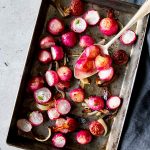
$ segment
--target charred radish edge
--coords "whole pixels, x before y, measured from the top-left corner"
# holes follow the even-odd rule
[[[111,96],[106,102],[107,107],[111,110],[115,110],[115,109],[119,108],[120,104],[121,106],[121,101],[120,97],[116,96]],[[116,102],[116,100],[117,100],[117,101]]]
[[[104,132],[103,136],[107,136],[106,135],[108,131],[107,125],[106,124],[102,118],[101,118],[97,120],[100,124],[101,122],[101,124],[104,128],[105,132]]]
[[[17,125],[18,129],[24,132],[30,132],[32,128],[32,127],[31,123],[26,119],[20,119],[17,121]]]
[[[54,108],[50,108],[47,112],[48,116],[50,120],[55,120],[59,118],[60,117],[60,113]]]
[[[84,15],[83,17],[87,23],[88,24],[93,26],[97,24],[99,22],[100,18],[98,11],[97,11],[93,9],[92,10],[88,10]],[[90,20],[89,21],[89,19],[90,19]]]
[[[134,44],[134,41],[135,43],[137,36],[136,38],[136,33],[135,32],[131,30],[128,30],[122,34],[120,38],[121,43],[125,45],[130,45]]]
[[[87,24],[85,20],[81,17],[76,17],[78,18],[73,19],[71,23],[71,30],[77,33],[81,33],[85,31],[87,27]],[[80,25],[78,28],[79,23]]]
[[[52,139],[52,142],[54,146],[60,148],[64,147],[66,143],[66,139],[63,134],[59,133],[57,134],[55,134]],[[63,143],[60,143],[61,142]]]
[[[39,141],[40,142],[44,142],[48,140],[51,136],[51,128],[48,127],[48,134],[44,139],[40,139],[40,138],[34,136],[35,140]]]

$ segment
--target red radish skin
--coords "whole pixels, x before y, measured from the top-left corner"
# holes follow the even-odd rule
[[[43,63],[46,64],[52,61],[52,57],[50,52],[46,50],[41,50],[38,55],[38,60]]]
[[[105,130],[102,124],[97,121],[92,121],[89,126],[89,129],[92,135],[97,136],[102,136],[104,134]]]
[[[114,110],[118,108],[119,108],[119,107],[121,104],[121,99],[117,96],[112,96],[106,101],[106,105],[110,110]]]
[[[17,121],[17,125],[18,129],[22,130],[24,132],[30,132],[32,128],[32,126],[30,122],[26,119],[20,119]]]
[[[130,45],[134,44],[137,38],[137,37],[135,32],[131,30],[127,30],[126,32],[121,35],[120,40],[122,44],[126,45]]]
[[[100,48],[99,47],[95,45],[92,45],[90,46],[85,49],[86,58],[87,56],[88,59],[92,59],[92,60],[96,58],[100,53]]]
[[[62,47],[58,46],[54,45],[56,46],[52,46],[51,49],[51,53],[53,60],[59,60],[63,59],[64,55],[64,53]]]
[[[77,38],[75,33],[73,32],[68,32],[64,34],[63,34],[61,38],[62,39],[62,43],[66,46],[69,47],[74,47],[75,46],[77,42]]]
[[[46,49],[51,47],[51,46],[55,45],[55,42],[53,37],[49,35],[50,36],[47,36],[41,39],[40,44],[41,49]]]
[[[118,22],[113,18],[105,18],[101,20],[99,25],[99,29],[101,33],[107,36],[111,36],[116,34],[118,32],[119,28]]]
[[[98,110],[96,111],[104,109],[104,101],[101,97],[97,96],[93,96],[89,97],[89,99],[87,100],[87,104],[89,108],[93,110]]]
[[[51,100],[52,94],[50,90],[48,88],[44,87],[39,89],[35,91],[34,92],[34,97],[37,103],[42,104],[46,104]]]
[[[47,83],[49,86],[53,86],[58,84],[59,82],[59,78],[57,72],[52,70],[48,70],[47,72],[46,70],[45,76]]]
[[[113,67],[111,67],[107,69],[103,69],[99,71],[98,75],[101,81],[110,81],[112,78],[114,74],[114,70]]]
[[[70,68],[66,66],[64,66],[60,67],[57,71],[57,73],[61,81],[70,81],[72,77],[72,72]]]
[[[71,30],[77,33],[81,33],[85,31],[87,27],[87,23],[86,22],[83,18],[79,17],[77,19],[76,17],[73,21],[72,19],[71,26]]]
[[[64,23],[58,18],[53,18],[49,20],[47,25],[47,29],[51,34],[55,35],[59,35],[64,29]]]
[[[82,145],[90,143],[92,139],[92,136],[88,130],[80,130],[76,135],[76,139],[79,144],[84,144]]]
[[[57,110],[61,115],[65,115],[69,113],[71,109],[71,106],[69,101],[65,99],[61,98],[63,99],[60,99],[56,100],[56,102],[55,106]]]
[[[31,80],[29,80],[28,85],[27,87],[28,91],[34,92],[35,90],[39,90],[38,89],[43,87],[44,86],[44,82],[43,77],[39,76],[35,76],[34,78],[33,76]]]
[[[58,89],[63,90],[63,91],[69,88],[70,88],[70,81],[61,81],[56,85]]]
[[[75,102],[79,102],[77,103],[82,102],[83,102],[85,97],[85,93],[84,93],[83,89],[79,88],[76,88],[72,90],[69,92],[69,93],[70,98]]]
[[[66,143],[66,139],[63,134],[59,133],[57,134],[55,134],[52,139],[52,142],[55,147],[59,148],[63,148],[64,147]]]
[[[111,57],[109,55],[105,55],[101,56],[103,55],[98,55],[95,60],[95,65],[98,71],[103,70],[101,69],[106,69],[110,67],[111,67],[112,61]]]
[[[66,121],[66,123],[68,126],[68,132],[73,132],[77,129],[78,125],[77,121],[73,118],[68,117]]]
[[[93,38],[91,36],[87,35],[84,35],[80,37],[80,39],[79,43],[80,47],[85,48],[90,46],[94,44],[95,42]]]
[[[88,25],[92,25],[93,26],[97,24],[98,23],[100,19],[99,12],[95,10],[91,10],[87,11],[84,15],[84,18]]]
[[[38,126],[42,124],[43,122],[43,117],[42,113],[41,113],[38,111],[32,111],[34,112],[30,113],[29,118],[30,123],[34,126]]]
[[[51,120],[55,120],[60,117],[60,113],[58,113],[58,112],[55,108],[51,108],[47,111],[49,119]]]

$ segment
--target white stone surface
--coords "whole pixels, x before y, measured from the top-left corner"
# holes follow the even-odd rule
[[[38,14],[41,2],[41,0],[0,0],[0,149],[3,150],[17,150],[17,148],[7,145],[6,142],[7,135],[14,107],[19,86],[23,72],[23,67],[24,69],[25,62],[29,48],[30,43],[34,29],[34,28]]]

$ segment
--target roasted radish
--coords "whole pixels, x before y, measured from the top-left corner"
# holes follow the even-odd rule
[[[58,118],[59,118],[60,114],[61,113],[57,113],[59,112],[54,108],[50,108],[48,111],[47,110],[48,116],[50,120],[54,120]]]
[[[69,93],[70,98],[75,102],[83,102],[85,97],[85,94],[83,90],[84,89],[78,88],[71,90]]]
[[[94,10],[90,10],[86,12],[84,16],[84,18],[87,23],[87,24],[91,25],[95,25],[99,22],[100,18],[98,11]]]
[[[30,122],[28,120],[24,119],[20,119],[17,121],[17,125],[18,129],[19,129],[25,132],[30,132],[32,128],[32,126]]]
[[[66,124],[68,127],[69,132],[73,132],[77,129],[78,125],[77,121],[73,118],[67,117]]]
[[[63,99],[60,99],[56,100],[56,102],[55,106],[57,110],[60,114],[65,115],[69,113],[71,109],[71,106],[69,101],[65,99],[61,98]]]
[[[42,113],[41,113],[38,111],[32,111],[34,112],[30,113],[29,118],[29,120],[33,126],[38,126],[42,124],[43,122],[43,117]]]
[[[28,91],[32,91],[33,92],[38,89],[43,87],[44,83],[43,77],[39,76],[34,76],[36,77],[32,77],[32,78],[28,83],[28,87],[27,85],[28,89],[27,87]]]
[[[111,67],[112,61],[111,57],[109,55],[105,55],[101,56],[103,55],[98,55],[95,60],[95,65],[98,71],[103,70],[101,69],[106,69],[110,67]]]
[[[51,53],[53,60],[59,60],[63,59],[64,55],[64,53],[62,47],[58,46],[54,45],[56,46],[52,46],[51,49]]]
[[[49,86],[53,86],[59,83],[59,78],[57,72],[52,70],[48,70],[47,72],[46,70],[45,76],[47,83]]]
[[[64,134],[59,133],[57,134],[55,134],[52,139],[52,142],[55,147],[60,148],[64,147],[66,143],[66,138],[62,135]]]
[[[64,91],[64,90],[69,88],[70,86],[70,81],[61,81],[56,85],[58,89]]]
[[[38,60],[43,63],[46,64],[52,61],[52,57],[50,52],[46,50],[41,50],[38,55]]]
[[[55,45],[55,42],[53,37],[49,35],[50,36],[47,36],[41,39],[40,44],[41,49],[46,49],[51,47],[51,46]]]
[[[76,135],[76,139],[78,143],[83,144],[87,144],[91,142],[92,138],[92,136],[88,130],[80,130]]]
[[[35,91],[34,92],[34,97],[37,103],[42,104],[46,104],[51,100],[52,94],[50,90],[48,88],[44,87],[39,89]]]
[[[114,70],[113,67],[111,67],[107,69],[103,69],[99,71],[98,75],[101,81],[110,81],[112,78],[114,74]]]
[[[92,135],[97,136],[102,136],[104,134],[105,130],[102,124],[97,121],[92,121],[89,126],[89,129]]]
[[[47,25],[47,29],[51,34],[55,35],[59,35],[64,29],[64,23],[59,19],[57,18],[53,18],[49,20]]]
[[[89,98],[86,102],[89,108],[93,110],[102,110],[104,107],[104,101],[101,97],[97,96],[93,96],[89,97]]]
[[[76,32],[77,33],[81,33],[85,31],[87,27],[87,23],[86,22],[83,18],[80,17],[76,18],[73,20],[72,19],[71,26],[72,31]]]
[[[85,48],[90,46],[94,44],[94,40],[91,36],[87,35],[84,35],[80,37],[80,39],[79,43],[80,47]]]
[[[72,73],[71,69],[66,66],[64,66],[60,67],[57,71],[57,73],[61,81],[70,81],[70,80],[72,77]]]
[[[111,110],[114,110],[118,108],[121,104],[121,99],[117,96],[111,96],[106,102],[107,107]]]
[[[63,34],[61,40],[62,38],[62,42],[65,46],[70,47],[74,47],[76,45],[77,41],[76,34],[73,32],[68,32]]]
[[[135,32],[131,30],[128,30],[122,34],[120,38],[121,43],[125,45],[131,45],[135,42],[137,37],[136,38],[136,33]]]

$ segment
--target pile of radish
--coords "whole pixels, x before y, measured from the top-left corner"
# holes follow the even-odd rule
[[[111,36],[116,34],[119,30],[119,24],[111,10],[106,18],[102,18],[97,10],[92,9],[85,11],[84,8],[84,3],[80,0],[72,0],[70,6],[70,14],[74,17],[70,23],[70,28],[69,30],[65,28],[65,24],[62,19],[55,17],[50,19],[47,23],[47,27],[48,35],[42,37],[39,44],[40,50],[38,53],[37,58],[41,65],[48,65],[56,62],[60,65],[65,55],[65,47],[69,48],[70,50],[78,44],[83,49],[83,52],[77,60],[74,66],[74,71],[65,64],[53,69],[50,68],[46,70],[44,76],[34,76],[27,82],[27,93],[32,95],[36,109],[31,111],[28,118],[22,118],[17,121],[17,128],[25,133],[32,132],[33,127],[42,125],[47,119],[55,125],[48,127],[49,135],[44,139],[34,138],[37,140],[43,142],[48,140],[56,147],[63,148],[67,143],[67,134],[74,132],[76,132],[76,136],[74,138],[78,143],[83,145],[91,142],[93,137],[104,136],[107,134],[107,126],[104,120],[99,118],[89,123],[89,127],[86,129],[79,128],[80,124],[75,118],[69,117],[69,114],[72,110],[72,104],[81,104],[93,114],[107,112],[111,113],[118,110],[123,100],[119,96],[113,95],[109,95],[105,100],[102,95],[100,96],[96,96],[91,93],[91,97],[86,97],[86,91],[81,87],[77,87],[70,89],[72,79],[78,79],[82,81],[87,78],[97,73],[97,76],[100,82],[104,83],[112,80],[115,73],[114,64],[119,65],[123,65],[127,63],[129,59],[128,54],[123,50],[116,50],[112,56],[103,53],[98,45],[94,45],[95,39],[90,35],[85,33],[88,27],[98,26],[99,31],[105,36]],[[137,38],[135,32],[131,30],[127,30],[120,38],[120,42],[126,46],[134,44]],[[58,35],[61,42],[57,46],[57,41]],[[49,139],[52,133],[52,137],[50,140]]]

